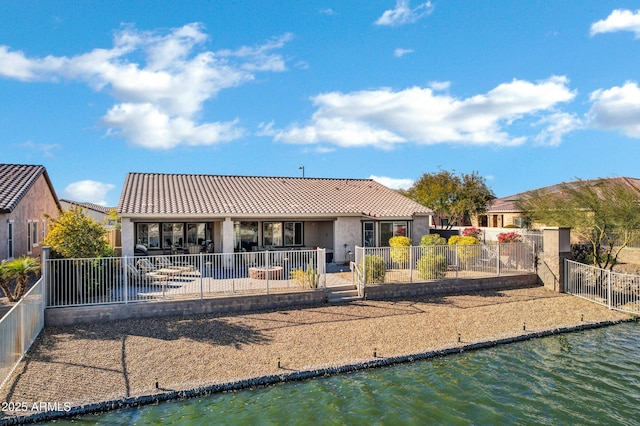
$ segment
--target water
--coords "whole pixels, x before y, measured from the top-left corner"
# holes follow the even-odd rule
[[[165,403],[75,419],[74,424],[101,424],[120,425],[143,424],[214,424],[305,425],[309,424],[344,425],[465,424],[640,425],[640,324],[631,323],[611,327],[550,337],[441,358],[345,375],[277,385],[270,387]]]

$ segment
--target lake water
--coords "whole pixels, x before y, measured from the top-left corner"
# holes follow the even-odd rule
[[[74,419],[74,424],[105,424],[114,425],[149,424],[226,424],[297,425],[318,424],[341,425],[465,424],[640,425],[640,324],[629,323],[610,327],[544,338],[430,360],[343,375],[172,402]],[[59,420],[55,424],[67,424]]]

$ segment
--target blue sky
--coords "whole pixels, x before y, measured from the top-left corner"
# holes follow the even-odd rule
[[[0,18],[0,162],[45,165],[60,197],[116,206],[126,172],[193,173],[235,175],[302,176],[302,165],[306,177],[373,178],[392,188],[406,187],[423,174],[441,169],[482,175],[498,197],[569,180],[619,176],[640,177],[637,164],[640,157],[640,6],[637,1],[569,0],[563,2],[496,0],[488,2],[433,0],[311,1],[24,1],[4,1]]]

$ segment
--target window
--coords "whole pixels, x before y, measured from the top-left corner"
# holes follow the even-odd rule
[[[299,246],[303,245],[303,226],[302,222],[284,222],[284,246]]]
[[[380,222],[380,244],[383,246],[389,246],[389,242],[390,238],[397,236],[408,236],[408,224],[405,220],[400,222]]]
[[[163,248],[170,248],[173,244],[183,248],[184,236],[184,223],[162,223],[162,230]]]
[[[259,232],[258,222],[234,222],[234,248],[238,251],[252,251],[258,246]]]
[[[375,238],[375,222],[363,222],[363,241],[364,247],[376,247]]]
[[[263,246],[282,246],[282,222],[263,222]]]
[[[155,249],[160,248],[159,241],[160,243],[160,228],[158,223],[137,223],[137,243],[142,244],[149,248]]]
[[[187,223],[187,245],[203,245],[205,238],[205,229],[206,227],[205,223]]]
[[[522,217],[517,217],[513,218],[513,224],[518,227],[521,228],[526,228],[528,225],[528,223],[526,219]]]
[[[32,231],[32,244],[35,248],[38,244],[38,222],[32,222],[31,233]]]
[[[27,253],[30,254],[31,254],[31,250],[33,247],[33,242],[30,238],[34,235],[31,235],[31,222],[27,222]]]
[[[7,236],[8,248],[7,252],[8,254],[8,258],[10,259],[14,257],[14,232],[13,225],[14,225],[13,221],[9,221],[7,224]]]

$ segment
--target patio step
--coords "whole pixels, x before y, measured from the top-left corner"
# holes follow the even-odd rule
[[[345,302],[357,300],[361,299],[358,294],[358,291],[355,285],[341,285],[343,286],[329,287],[327,288],[328,296],[328,300],[330,303],[339,302]]]

